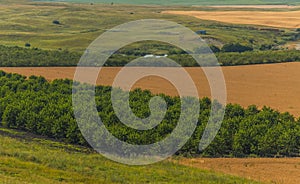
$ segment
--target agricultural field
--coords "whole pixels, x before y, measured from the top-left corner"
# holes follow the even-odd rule
[[[250,179],[250,178],[255,180],[269,183],[273,183],[292,184],[299,183],[300,179],[299,172],[300,162],[300,158],[287,158],[283,159],[265,158],[249,158],[245,159],[235,158],[197,158],[195,159],[181,159],[175,163],[177,163],[198,168],[221,172],[235,175]]]
[[[258,25],[274,27],[281,28],[300,28],[300,11],[275,12],[257,11],[254,14],[253,11],[230,11],[232,12],[224,11],[211,12],[203,11],[166,11],[162,13],[165,13],[192,16],[201,19],[207,20],[211,20],[228,23],[237,24],[241,24]]]
[[[226,1],[216,0],[163,1],[127,0],[48,0],[0,0],[0,183],[201,183],[278,183],[289,184],[300,183],[299,173],[300,165],[300,28],[300,0],[230,0]],[[171,157],[164,161],[155,164],[143,166],[128,166],[111,161],[96,153],[83,135],[76,121],[72,95],[77,89],[90,89],[90,85],[77,83],[90,81],[73,81],[77,63],[91,42],[103,33],[117,25],[140,19],[162,19],[176,22],[191,29],[204,39],[215,55],[223,71],[227,88],[227,105],[222,105],[212,99],[209,85],[202,68],[183,50],[172,45],[156,41],[136,42],[122,48],[112,55],[99,74],[95,88],[95,105],[99,116],[110,133],[123,142],[138,145],[146,145],[161,141],[169,136],[177,127],[182,105],[175,86],[165,79],[155,76],[149,76],[138,80],[131,88],[129,94],[129,104],[136,117],[146,118],[152,114],[150,102],[155,95],[164,99],[168,108],[161,122],[152,129],[142,131],[125,125],[114,110],[111,97],[112,85],[116,76],[123,66],[132,60],[149,55],[164,56],[174,60],[186,70],[194,82],[198,91],[198,95],[184,98],[200,102],[200,111],[195,130],[184,145]],[[215,138],[205,150],[199,150],[199,144],[206,129],[212,106],[221,116],[221,110],[225,110],[224,118]],[[146,67],[151,70],[160,70],[180,81],[177,67]],[[95,136],[91,137],[97,148],[105,144],[111,150],[111,142],[99,131],[100,140]],[[124,155],[128,157],[137,157],[128,146],[118,147],[116,154]],[[141,67],[130,67],[130,75],[142,71]],[[123,98],[128,89],[122,86],[118,92]],[[121,108],[121,115],[127,116],[127,111]],[[212,69],[215,65],[206,65],[206,69]],[[190,85],[185,89],[192,94]],[[193,108],[189,106],[186,110],[191,112]],[[188,116],[185,121],[190,122]],[[157,150],[150,150],[152,154]]]
[[[117,166],[119,171],[115,174],[115,169],[110,167],[110,162],[95,153],[90,160],[91,151],[88,147],[80,132],[72,115],[72,103],[70,99],[71,90],[71,80],[55,80],[49,84],[44,78],[32,76],[28,78],[15,74],[0,72],[1,93],[0,104],[0,117],[2,121],[0,126],[5,128],[0,128],[0,152],[2,164],[1,169],[5,183],[25,182],[29,181],[34,182],[38,177],[41,184],[54,180],[66,182],[78,182],[83,181],[92,183],[99,179],[96,183],[107,182],[144,182],[142,178],[131,178],[131,172],[137,172],[142,175],[144,171],[131,170],[125,166]],[[253,157],[266,156],[270,157],[297,156],[299,149],[299,122],[287,113],[282,113],[266,107],[260,110],[253,106],[244,109],[237,105],[228,105],[224,121],[217,137],[209,147],[203,152],[199,152],[198,143],[205,121],[210,101],[206,98],[201,100],[202,108],[197,128],[191,140],[177,153],[178,157],[171,158],[171,162],[179,164],[227,173],[249,179],[266,182],[292,183],[299,180],[297,175],[299,159],[238,159],[238,161],[234,159],[217,160],[211,159],[181,159],[182,156],[187,157],[205,155],[215,157],[249,156]],[[165,120],[157,129],[148,131],[141,134],[125,127],[112,118],[106,118],[112,115],[108,109],[112,108],[108,99],[110,95],[109,91],[110,87],[104,87],[98,86],[96,90],[97,108],[104,110],[99,112],[114,135],[131,142],[140,141],[146,142],[157,140],[173,128],[174,124]],[[190,182],[190,180],[185,178],[191,175],[191,183],[220,183],[243,182],[241,181],[231,181],[230,177],[225,176],[227,181],[221,180],[215,176],[210,182],[210,175],[205,172],[206,177],[197,177],[202,172],[189,170],[183,173],[178,166],[173,168],[181,172],[185,182]],[[152,96],[148,91],[134,90],[131,94],[132,98],[130,103],[134,104],[132,107],[139,116],[144,116],[148,114],[145,101]],[[254,172],[258,168],[270,171],[271,164],[274,172],[278,172],[277,168],[286,168],[286,177],[268,176],[269,172]],[[178,107],[178,99],[166,96],[162,96],[168,99],[168,103],[173,104],[167,114],[168,118],[176,119],[176,115],[173,111]],[[148,173],[156,175],[149,183],[160,181],[159,169],[155,167],[156,173],[144,165]],[[168,179],[168,173],[163,172],[164,178],[168,183],[179,183],[182,179],[177,177]],[[166,162],[160,162],[159,166],[165,166],[164,170],[169,171],[176,175]],[[50,141],[46,137],[74,144],[70,145]],[[51,143],[41,148],[34,141],[41,143]],[[72,160],[73,154],[80,161],[79,165]],[[30,179],[25,169],[31,169]],[[106,163],[104,172],[102,161]],[[99,167],[95,167],[89,163],[95,163]],[[21,132],[14,129],[22,130],[30,133]],[[122,134],[125,130],[127,133],[126,137]],[[141,100],[133,100],[138,96]],[[85,179],[85,175],[89,175],[89,179]],[[101,170],[100,176],[96,171]],[[21,141],[10,140],[16,138]],[[114,179],[117,175],[119,180]],[[80,155],[81,149],[84,153]],[[193,174],[197,175],[195,180]],[[168,126],[168,129],[161,128]],[[69,154],[64,154],[65,150]],[[130,171],[125,172],[126,168]],[[151,168],[156,166],[152,164]]]
[[[300,116],[300,81],[298,80],[300,77],[300,63],[296,62],[297,63],[288,63],[261,65],[239,66],[222,67],[227,87],[228,102],[240,104],[245,107],[255,104],[260,107],[269,106],[283,112],[289,112],[297,117]],[[7,72],[17,73],[28,76],[34,75],[39,76],[44,76],[46,79],[51,80],[64,78],[73,79],[76,67],[4,67],[0,67],[0,70],[3,70]],[[164,79],[157,77],[148,76],[138,81],[132,88],[150,89],[154,94],[163,93],[173,96],[177,96],[177,91],[172,84]],[[197,86],[200,97],[210,96],[210,90],[205,75],[200,67],[192,68],[185,68],[192,78]],[[97,83],[99,85],[112,85],[115,77],[121,69],[121,67],[105,67],[101,69]],[[172,74],[179,69],[173,68],[163,68],[164,72]],[[133,72],[138,71],[140,68],[132,68]]]

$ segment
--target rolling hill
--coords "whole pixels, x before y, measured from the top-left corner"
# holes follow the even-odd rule
[[[256,183],[256,182],[236,177],[216,173],[184,166],[167,161],[162,162],[154,165],[146,166],[129,166],[123,165],[110,161],[86,148],[79,147],[49,140],[26,133],[2,128],[0,128],[0,183],[10,184],[11,183],[50,183],[54,184],[59,183],[121,183],[200,183],[210,184],[233,183]]]
[[[286,4],[290,5],[299,4],[299,0],[254,0],[250,1],[244,0],[209,0],[211,1],[205,0],[191,0],[187,1],[179,0],[171,0],[167,1],[155,0],[150,1],[144,0],[47,0],[52,2],[54,1],[75,2],[99,3],[107,3],[128,4],[141,4],[162,5],[254,5],[279,4]]]

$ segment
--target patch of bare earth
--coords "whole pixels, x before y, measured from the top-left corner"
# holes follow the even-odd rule
[[[282,28],[300,28],[300,11],[212,11],[165,11],[161,13],[172,14],[192,16],[201,19],[206,20],[210,20],[228,23],[237,24],[243,24],[258,25],[275,27]]]
[[[263,182],[271,183],[290,184],[296,184],[300,183],[300,158],[241,158],[243,159],[235,158],[198,158],[194,159],[182,159],[174,161],[184,165],[209,170],[220,172],[227,174],[238,176]]]
[[[207,7],[218,8],[238,8],[238,9],[242,8],[261,9],[294,9],[299,8],[299,6],[283,5],[218,5],[214,6],[209,6]]]
[[[260,107],[266,105],[283,112],[287,111],[296,116],[300,116],[300,62],[294,62],[292,63],[271,64],[261,65],[235,66],[229,67],[222,67],[227,87],[228,102],[239,104],[245,107],[254,104]],[[20,68],[0,68],[0,70],[3,70],[7,72],[17,73],[28,76],[32,75],[43,76],[49,80],[66,78],[73,79],[73,78],[76,67],[32,67]],[[174,96],[178,95],[176,88],[169,82],[161,78],[153,76],[148,76],[136,82],[133,88],[151,89],[150,90],[155,93],[163,93]],[[200,67],[192,67],[190,68],[185,68],[195,83],[200,97],[206,96],[210,97],[210,89],[205,75]],[[120,67],[108,67],[106,68],[102,68],[96,84],[103,85],[112,85],[115,77],[121,69]],[[166,74],[173,75],[176,79],[177,68],[161,68]],[[132,67],[131,72],[134,73],[141,71],[141,68]],[[179,78],[175,80],[183,80]],[[187,85],[188,90],[190,90]]]

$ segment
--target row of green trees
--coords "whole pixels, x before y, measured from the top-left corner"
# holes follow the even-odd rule
[[[16,46],[12,47],[4,46],[0,45],[0,66],[14,67],[17,66],[21,67],[34,66],[72,66],[77,65],[78,62],[81,56],[81,54],[76,52],[72,52],[65,50],[43,50],[36,48],[24,48]]]
[[[216,53],[216,55],[221,66],[226,66],[242,65],[259,64],[274,63],[289,62],[300,61],[300,51],[296,50],[283,50],[273,51],[269,50],[267,51],[257,51],[237,53],[237,52],[220,53]]]
[[[80,59],[82,53],[66,51],[43,50],[34,48],[30,49],[29,48],[13,47],[0,46],[0,66],[5,67],[5,66],[10,67],[21,66],[25,67],[34,66],[76,66]],[[250,47],[227,44],[225,50],[227,51],[217,50],[219,48],[212,47],[221,66],[244,65],[255,64],[274,63],[287,62],[300,61],[300,51],[296,50],[277,50],[255,51],[251,51]],[[152,53],[159,53],[168,54],[168,57],[172,59],[182,66],[187,67],[199,66],[191,56],[186,54],[184,51],[177,48],[164,45],[161,46],[153,44],[159,48],[158,50],[151,47],[144,47],[133,49],[122,49],[108,59],[104,66],[123,66],[135,59]]]
[[[203,151],[198,150],[200,140],[207,123],[212,103],[207,97],[200,100],[201,110],[199,115],[197,127],[193,135],[185,145],[177,154],[187,156],[208,156],[212,157],[229,156],[235,156],[239,157],[250,156],[261,156],[265,157],[284,156],[300,156],[300,120],[298,120],[288,113],[280,113],[267,107],[259,109],[255,106],[250,106],[245,109],[238,105],[234,105],[230,104],[226,106],[226,114],[220,130],[212,143]],[[72,86],[73,82],[69,80],[55,80],[51,82],[46,81],[43,77],[38,77],[32,76],[28,78],[20,75],[0,72],[0,116],[1,126],[17,129],[65,141],[69,143],[78,144],[88,146],[79,129],[75,120],[72,105]],[[95,91],[96,95],[95,99],[99,115],[107,128],[112,134],[122,140],[132,144],[147,144],[156,142],[161,140],[171,133],[176,126],[180,115],[181,108],[181,103],[179,97],[172,97],[161,95],[165,100],[168,107],[164,118],[158,126],[152,129],[143,131],[139,131],[126,126],[119,120],[114,111],[111,101],[111,87],[97,86]],[[150,110],[148,105],[149,101],[153,96],[149,91],[135,90],[130,93],[130,105],[135,115],[141,118],[150,116]],[[101,143],[105,144],[105,139]]]

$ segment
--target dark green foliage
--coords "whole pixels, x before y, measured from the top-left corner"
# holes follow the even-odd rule
[[[53,20],[53,22],[51,23],[59,25],[60,23],[61,22],[57,20]]]
[[[0,66],[72,66],[76,65],[79,61],[81,55],[80,53],[70,52],[66,50],[62,51],[51,51],[34,48],[28,49],[30,48],[12,47],[0,46]]]
[[[224,52],[241,52],[252,51],[253,49],[252,47],[248,46],[241,45],[240,43],[228,43],[230,44],[226,44],[222,47],[221,51]]]
[[[262,44],[259,49],[260,50],[264,51],[265,50],[271,50],[273,46],[268,44]]]
[[[257,64],[274,63],[287,62],[300,61],[300,51],[296,50],[282,51],[284,50],[277,51],[273,51],[269,50],[267,51],[257,51],[238,53],[217,53],[216,55],[220,64],[220,65],[225,66],[244,65]]]
[[[186,144],[177,154],[184,155],[198,155],[214,157],[225,156],[235,156],[242,157],[252,155],[268,157],[281,156],[299,156],[300,142],[300,120],[296,121],[289,113],[280,113],[269,108],[265,107],[260,110],[255,106],[250,106],[245,109],[238,105],[227,105],[225,118],[221,128],[213,142],[204,151],[200,152],[198,148],[199,141],[206,126],[210,112],[211,102],[209,98],[204,98],[200,100],[200,111],[198,125],[192,137]],[[6,74],[0,70],[0,118],[2,126],[18,129],[76,144],[87,145],[78,128],[73,114],[72,101],[72,81],[68,80],[56,80],[50,83],[46,81],[43,77],[38,77],[32,76],[27,79],[23,76],[15,74]],[[179,97],[172,97],[161,95],[165,100],[168,106],[166,115],[161,123],[153,129],[145,131],[138,131],[128,127],[121,123],[113,110],[111,102],[111,87],[98,86],[95,91],[96,95],[95,99],[99,114],[106,126],[112,134],[120,139],[133,144],[147,144],[159,141],[171,133],[177,124],[180,113],[181,104]],[[149,101],[153,95],[148,91],[136,90],[130,93],[130,106],[135,114],[139,117],[143,118],[149,116],[150,112],[148,105]]]
[[[216,53],[221,51],[220,48],[216,47],[218,46],[212,45],[211,44],[210,48],[213,53]]]
[[[0,46],[0,66],[4,67],[15,66],[76,66],[78,63],[82,54],[77,52],[72,52],[65,50],[43,50],[35,48],[28,49],[28,48]],[[212,51],[214,52],[221,66],[244,65],[255,64],[287,62],[300,61],[300,51],[294,50],[264,50],[270,47],[266,45],[261,47],[262,51],[249,51],[240,53],[238,52],[219,52],[219,47],[211,46]],[[135,49],[124,49],[111,56],[104,66],[122,66],[139,57],[142,57],[148,54],[154,53],[158,55],[168,54],[168,58],[172,59],[182,66],[189,67],[198,66],[195,60],[189,55],[182,50],[178,48],[163,46],[159,46],[159,51],[163,53],[155,53],[155,50],[147,47],[139,47]]]

